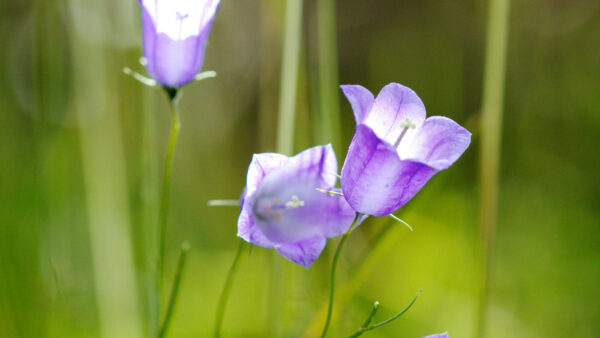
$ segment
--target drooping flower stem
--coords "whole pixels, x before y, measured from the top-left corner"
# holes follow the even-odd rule
[[[337,264],[341,251],[341,250],[352,230],[354,228],[364,220],[365,215],[357,214],[357,215],[353,223],[342,237],[336,249],[333,260],[331,269],[330,282],[330,288],[328,308],[326,320],[321,336],[322,338],[326,336],[330,323],[332,314],[335,286],[335,276]]]
[[[238,248],[231,266],[222,289],[218,304],[215,320],[214,337],[220,337],[220,332],[222,324],[226,306],[236,273],[239,266],[242,251],[245,246],[245,242],[241,240],[240,241]]]
[[[175,277],[171,291],[169,300],[164,319],[159,331],[158,337],[160,338],[165,337],[170,323],[175,305],[177,300],[182,277],[186,262],[188,253],[190,249],[189,243],[184,242],[181,247],[181,251],[178,263],[176,270]]]
[[[170,191],[174,152],[177,143],[179,132],[181,127],[180,116],[178,108],[178,103],[181,96],[181,90],[176,88],[164,88],[168,95],[172,119],[170,137],[166,157],[163,178],[162,192],[159,213],[158,249],[157,268],[157,272],[159,299],[163,298],[159,295],[162,294],[163,286],[164,263],[165,255],[166,231]]]
[[[483,88],[481,126],[479,214],[481,280],[479,306],[476,331],[477,337],[484,337],[485,335],[488,302],[498,214],[499,169],[501,146],[502,123],[507,45],[510,0],[489,0],[489,12],[484,79]]]

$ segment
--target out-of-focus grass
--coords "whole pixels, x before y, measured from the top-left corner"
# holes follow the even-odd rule
[[[105,75],[110,81],[109,95],[122,137],[132,238],[135,255],[138,294],[143,314],[147,318],[144,244],[147,233],[139,210],[152,195],[143,195],[140,156],[144,150],[157,158],[146,170],[159,174],[168,136],[169,112],[161,92],[141,89],[138,83],[120,73],[124,65],[142,71],[136,60],[140,56],[137,9],[130,2],[89,2],[89,8],[74,1],[6,1],[0,4],[0,37],[4,45],[0,58],[0,337],[98,336],[100,326],[93,265],[84,169],[76,102],[94,102],[73,89],[73,75],[98,66],[92,59],[75,64],[73,38],[84,39],[89,47],[105,49]],[[511,14],[501,172],[496,267],[492,284],[490,337],[595,337],[598,333],[600,260],[598,149],[600,145],[600,70],[595,46],[600,45],[600,8],[595,0],[571,2],[514,2]],[[383,304],[376,318],[382,319],[405,306],[419,289],[424,289],[415,306],[398,321],[379,330],[376,335],[416,337],[447,330],[455,337],[472,337],[477,300],[476,249],[478,108],[480,104],[485,11],[476,1],[411,2],[381,0],[337,2],[338,49],[340,82],[363,84],[376,93],[387,82],[396,81],[416,89],[431,114],[447,115],[474,131],[474,144],[452,168],[437,175],[398,215],[415,227],[414,233],[388,219],[371,219],[350,237],[340,264],[338,289],[345,288],[373,252],[380,252],[364,282],[351,285],[357,291],[340,309],[333,329],[339,336],[354,331],[367,315],[374,299]],[[181,103],[183,129],[175,161],[167,249],[167,276],[172,276],[181,240],[190,240],[192,249],[172,327],[172,336],[203,336],[211,333],[217,297],[237,245],[235,234],[237,208],[207,208],[207,199],[238,197],[244,184],[246,168],[254,151],[274,151],[280,51],[278,27],[282,25],[283,9],[278,1],[225,1],[221,7],[208,45],[205,69],[217,70],[218,78],[188,85]],[[244,256],[224,321],[224,336],[263,336],[268,331],[266,290],[271,253],[258,247]],[[300,335],[326,301],[329,258],[322,256],[308,272],[279,258],[305,285],[295,284],[284,304],[288,312],[283,334]],[[297,120],[296,151],[317,141],[312,125],[316,82],[312,80],[315,31],[307,29],[301,52]],[[349,106],[338,93],[342,120],[342,148],[348,145],[355,125]],[[154,147],[140,149],[141,116],[155,122]],[[304,23],[314,22],[314,4],[308,3]],[[73,26],[74,15],[90,17],[83,26]],[[342,159],[346,149],[335,149]]]

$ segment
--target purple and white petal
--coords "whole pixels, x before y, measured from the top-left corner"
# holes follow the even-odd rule
[[[140,0],[140,5],[146,10],[156,26],[156,32],[164,34],[173,40],[183,40],[191,36],[198,36],[203,29],[210,24],[216,13],[220,2],[219,0]]]
[[[448,332],[443,333],[430,335],[429,335],[425,337],[422,338],[449,338],[449,336]]]
[[[264,153],[260,154],[254,154],[253,156],[247,172],[246,196],[251,197],[266,175],[275,170],[285,165],[290,160],[287,156],[275,153]]]
[[[358,85],[341,85],[341,89],[348,100],[351,104],[355,119],[357,125],[362,123],[366,118],[371,110],[375,99],[372,93],[367,89],[362,86]]]
[[[297,243],[283,244],[277,246],[276,250],[283,256],[289,260],[302,266],[308,269],[319,256],[325,247],[326,245],[326,239],[323,237],[317,237],[309,239]]]
[[[384,140],[393,146],[401,136],[408,136],[420,127],[424,121],[426,116],[424,104],[413,90],[397,83],[390,83],[383,88],[376,98],[370,112],[366,118],[362,123],[370,127],[380,139]],[[411,126],[405,131],[406,126]]]
[[[318,146],[302,153],[283,167],[274,171],[265,177],[256,191],[252,200],[254,220],[256,224],[269,240],[275,243],[294,243],[315,237],[329,237],[339,235],[348,229],[354,217],[354,211],[341,196],[335,196],[316,190],[319,189],[328,190],[332,189],[331,182],[325,182],[331,175],[326,175],[328,171],[336,168],[335,158],[330,146]]]
[[[142,9],[142,23],[143,47],[147,70],[150,76],[166,87],[178,87],[192,80],[202,67],[207,39],[211,29],[215,14],[219,5],[219,0],[140,0],[140,5]]]
[[[434,116],[428,118],[411,139],[401,142],[398,151],[401,158],[421,162],[439,171],[446,169],[452,165],[464,152],[468,148],[471,138],[471,133],[461,126],[449,118],[438,116]]]
[[[312,147],[299,153],[290,159],[290,166],[294,166],[299,174],[303,175],[306,173],[318,173],[318,176],[321,182],[319,188],[326,188],[333,187],[337,181],[337,171],[338,169],[336,155],[330,143],[328,145]]]
[[[421,163],[410,161],[402,161],[393,147],[386,142],[378,138],[374,131],[364,125],[359,125],[351,144],[341,174],[341,185],[345,198],[353,209],[360,213],[376,216],[388,215],[408,202],[437,171]]]
[[[269,241],[255,224],[252,218],[251,211],[252,207],[249,203],[245,203],[238,219],[238,229],[237,236],[252,244],[267,248],[273,248],[276,246],[270,241]]]

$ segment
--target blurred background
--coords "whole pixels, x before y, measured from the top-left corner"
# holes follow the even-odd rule
[[[5,0],[0,3],[0,275],[0,337],[130,337],[151,335],[147,263],[154,244],[159,189],[170,124],[167,100],[162,90],[147,88],[122,72],[124,66],[142,72],[138,3],[133,0]],[[413,226],[414,233],[389,218],[368,219],[349,239],[339,264],[332,337],[349,335],[364,321],[376,299],[382,304],[376,320],[382,320],[404,308],[420,288],[424,290],[414,306],[396,322],[369,334],[374,337],[418,337],[447,330],[453,338],[477,336],[482,254],[478,222],[480,204],[480,129],[488,7],[487,1],[459,0],[398,1],[394,0],[353,1],[305,0],[300,45],[294,152],[316,144],[333,143],[341,165],[355,127],[352,112],[336,85],[359,83],[376,93],[388,82],[399,82],[417,91],[431,115],[447,115],[473,132],[473,144],[455,165],[434,177],[412,201],[395,213]],[[600,1],[530,0],[511,2],[508,35],[496,245],[492,258],[486,337],[597,337],[600,330],[600,156]],[[204,70],[217,70],[217,78],[186,85],[181,103],[182,131],[175,158],[167,239],[166,281],[169,288],[182,241],[192,246],[170,332],[172,337],[198,337],[212,334],[217,299],[239,242],[235,235],[238,210],[234,207],[207,207],[209,199],[237,199],[245,184],[246,169],[254,152],[275,151],[285,4],[283,0],[223,0],[207,48]],[[323,254],[308,271],[258,246],[244,253],[224,319],[223,337],[312,336],[321,328],[328,289],[329,268],[337,239],[331,239]],[[273,262],[282,283],[281,298],[272,299]]]

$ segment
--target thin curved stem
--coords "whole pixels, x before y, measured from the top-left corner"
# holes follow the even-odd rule
[[[325,337],[330,324],[332,313],[334,296],[335,286],[335,276],[337,264],[340,254],[341,250],[353,228],[353,226],[356,221],[360,216],[357,215],[354,221],[343,236],[337,246],[334,256],[331,270],[330,283],[330,288],[329,301],[326,321],[321,336],[322,338]]]
[[[379,323],[371,325],[372,326],[367,326],[377,310],[375,305],[371,315],[366,322],[366,325],[364,324],[356,331],[351,335],[350,334],[349,338],[353,338],[358,337],[365,332],[377,329],[388,324],[392,322],[400,317],[409,310],[416,301],[421,292],[421,289],[417,294],[407,306],[406,308],[399,312],[395,315]],[[378,306],[378,302],[374,303]]]
[[[229,271],[220,296],[215,319],[214,337],[220,337],[220,331],[222,324],[227,302],[232,288],[234,278],[238,268],[241,256],[245,243],[243,240],[241,240]]]
[[[160,338],[165,337],[172,317],[173,312],[178,296],[181,281],[187,258],[187,255],[190,249],[190,243],[184,242],[181,247],[181,251],[176,271],[174,282],[171,293],[165,317],[161,326],[158,337]]]
[[[177,143],[179,132],[181,127],[180,116],[178,108],[178,103],[181,91],[179,89],[165,88],[169,96],[172,119],[171,132],[166,156],[163,180],[162,193],[159,214],[158,262],[157,263],[159,294],[162,290],[164,267],[166,232],[168,210],[170,194],[170,188],[172,172],[174,152]]]

